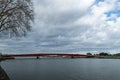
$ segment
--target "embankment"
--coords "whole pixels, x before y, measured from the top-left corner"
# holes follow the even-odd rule
[[[8,76],[4,70],[3,70],[1,66],[0,67],[0,80],[10,80]]]

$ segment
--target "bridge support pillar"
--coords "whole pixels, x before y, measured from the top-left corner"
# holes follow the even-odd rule
[[[37,56],[36,59],[39,59],[39,56]]]
[[[71,58],[74,58],[74,56],[71,56]]]

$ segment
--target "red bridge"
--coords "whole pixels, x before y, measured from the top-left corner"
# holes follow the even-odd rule
[[[48,56],[59,56],[72,57],[72,58],[77,57],[96,57],[94,55],[90,55],[80,54],[70,54],[56,53],[39,53],[35,54],[4,54],[1,56],[8,57],[36,57],[43,56],[41,57]]]

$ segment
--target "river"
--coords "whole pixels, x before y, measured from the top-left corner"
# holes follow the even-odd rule
[[[96,59],[78,58],[74,59],[66,58],[67,59],[61,58],[55,58],[53,59],[49,58],[47,59],[24,59],[10,60],[2,61],[0,64],[2,67],[4,69],[11,80],[120,80],[120,60],[118,59]]]

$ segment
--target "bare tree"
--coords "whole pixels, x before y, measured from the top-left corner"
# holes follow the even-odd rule
[[[26,34],[26,32],[31,31],[31,21],[32,23],[34,19],[33,12],[33,5],[31,1],[32,0],[0,0],[0,35],[3,34],[1,35],[5,34],[3,35],[18,36],[25,36]]]

